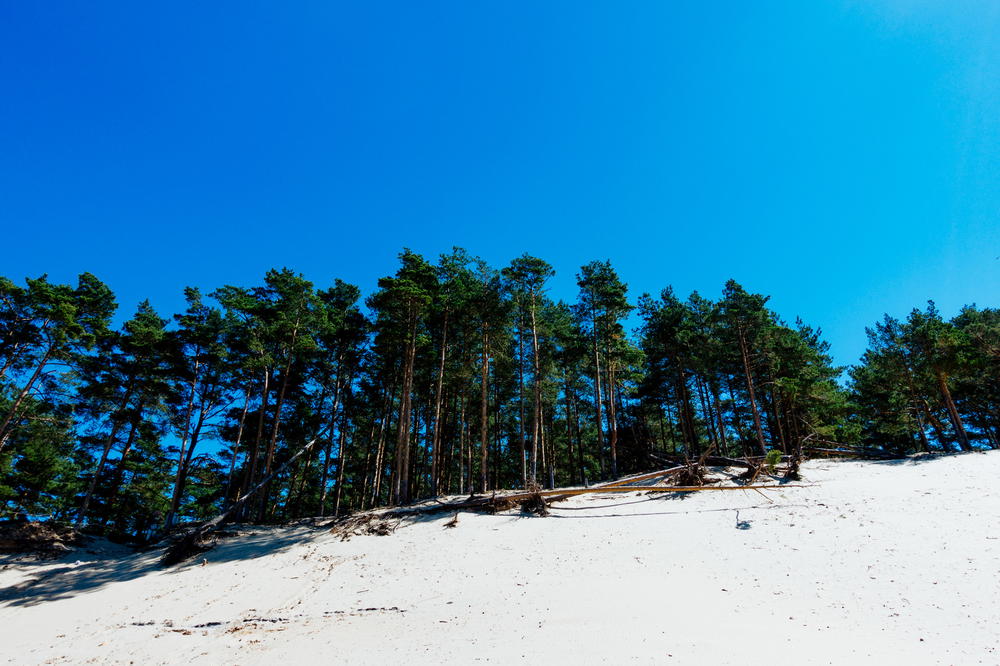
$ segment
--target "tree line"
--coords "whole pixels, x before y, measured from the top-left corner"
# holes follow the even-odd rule
[[[208,294],[187,287],[185,311],[165,318],[146,300],[120,328],[111,326],[117,303],[111,289],[89,273],[73,284],[54,284],[44,276],[20,284],[0,277],[0,517],[19,513],[68,521],[112,534],[141,538],[165,526],[214,515],[251,489],[264,484],[240,510],[243,520],[269,522],[346,512],[437,495],[590,483],[657,466],[659,454],[755,456],[777,449],[796,456],[809,446],[861,446],[896,453],[1000,447],[1000,311],[969,306],[948,321],[931,304],[899,321],[888,316],[868,330],[869,350],[847,373],[834,365],[820,331],[799,321],[789,325],[767,307],[768,298],[728,281],[718,301],[694,293],[684,300],[670,289],[629,302],[626,285],[608,261],[589,262],[576,273],[579,295],[573,304],[550,298],[547,288],[554,269],[542,259],[524,254],[499,270],[458,247],[434,261],[405,249],[397,267],[365,300],[357,287],[338,280],[321,289],[290,269],[270,270],[256,287],[223,286]],[[635,310],[642,324],[630,333],[624,325]]]

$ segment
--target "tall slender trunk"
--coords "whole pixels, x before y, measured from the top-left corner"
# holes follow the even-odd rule
[[[540,370],[536,315],[536,298],[533,291],[531,297],[531,306],[530,310],[531,318],[532,344],[533,354],[533,382],[534,404],[532,443],[532,468],[531,477],[532,483],[537,483],[538,453],[538,442],[541,435],[541,405]]]
[[[940,444],[943,450],[949,451],[951,446],[951,439],[946,432],[944,425],[931,409],[929,403],[924,399],[920,399],[921,405],[934,433],[935,437]]]
[[[370,506],[376,506],[382,494],[382,484],[385,478],[385,460],[386,437],[389,427],[390,415],[387,409],[394,408],[395,400],[391,393],[387,401],[387,408],[379,422],[378,435],[375,445],[372,472],[372,478],[370,502]]]
[[[384,464],[386,433],[388,428],[390,416],[390,411],[393,407],[394,397],[398,375],[393,380],[393,384],[387,393],[383,415],[380,423],[374,463],[371,502],[371,506],[375,506],[381,494],[381,487],[384,475]]]
[[[612,358],[610,347],[606,351],[607,364],[606,362],[608,406],[607,413],[609,436],[610,459],[611,477],[614,479],[618,477],[617,449],[618,435],[617,407],[616,403],[618,390],[616,377],[615,362]]]
[[[482,350],[481,357],[481,399],[480,422],[480,491],[484,493],[488,491],[488,446],[489,368],[489,326],[484,323],[483,330]]]
[[[545,472],[547,464],[547,455],[544,424],[539,429],[539,444],[536,450],[540,452],[542,473]],[[538,483],[537,474],[534,483]]]
[[[429,405],[418,402],[416,406],[411,408],[412,412],[411,423],[411,440],[413,444],[408,455],[410,459],[409,486],[411,497],[422,497],[421,479],[423,478],[424,467],[426,462],[426,456],[421,456],[419,451],[420,431],[420,424],[422,416],[425,423],[425,427],[429,428]]]
[[[925,401],[918,397],[913,378],[912,371],[906,358],[901,352],[898,357],[902,365],[907,382],[908,391],[910,398],[917,420],[918,430],[917,434],[925,452],[929,452],[930,449],[923,422],[919,415],[921,411],[925,411],[932,422],[933,418]],[[946,445],[945,440],[939,439],[942,446]]]
[[[276,448],[276,444],[281,424],[281,410],[283,406],[294,356],[290,345],[285,366],[282,373],[282,380],[275,406],[275,413],[267,450],[264,475],[270,477]],[[266,516],[271,486],[268,482],[259,493],[260,507],[258,521],[263,522]],[[294,337],[292,344],[294,346]]]
[[[459,431],[459,450],[460,454],[459,481],[459,492],[464,493],[467,486],[470,493],[473,492],[473,485],[472,456],[471,451],[467,451],[467,443],[465,418],[466,404],[464,391],[459,397],[459,419],[458,423]],[[468,448],[471,449],[471,443]]]
[[[576,477],[582,485],[582,474],[577,477],[575,472],[581,471],[575,469],[574,458],[574,448],[572,428],[571,403],[569,380],[569,376],[567,372],[564,377],[564,404],[566,428],[566,436],[568,455],[568,463],[567,468],[571,479]]]
[[[501,487],[501,482],[500,475],[501,471],[499,462],[502,460],[502,430],[499,426],[502,421],[502,413],[500,393],[500,388],[495,381],[491,388],[493,398],[492,402],[493,406],[492,418],[493,428],[493,455],[492,459],[497,462],[491,466],[490,472],[492,479],[490,487],[495,489]]]
[[[665,419],[665,406],[660,402],[655,403],[656,414],[659,436],[657,443],[660,451],[666,451],[666,446],[668,435]]]
[[[601,373],[600,357],[598,347],[599,330],[596,316],[596,312],[592,312],[593,338],[593,353],[595,369],[594,380],[594,398],[596,414],[595,415],[596,439],[598,460],[603,461],[603,450],[604,444],[603,427]]]
[[[256,481],[260,450],[264,436],[264,426],[269,398],[271,373],[270,368],[265,368],[262,384],[261,395],[261,401],[259,407],[256,435],[244,473],[240,489],[239,496],[245,495]],[[240,509],[240,515],[246,515],[248,508],[245,503]]]
[[[331,460],[331,454],[332,444],[335,437],[335,429],[336,421],[340,404],[340,398],[342,390],[341,377],[341,369],[338,357],[338,366],[334,381],[335,385],[335,391],[334,400],[330,411],[329,434],[324,452],[324,462],[321,476],[320,491],[320,515],[325,516],[326,500],[328,492],[329,471]],[[352,378],[349,373],[347,381],[348,385],[352,382]]]
[[[587,478],[584,458],[582,436],[580,426],[579,404],[574,394],[572,399],[572,403],[574,415],[574,429],[576,440],[576,445],[580,478],[581,485],[590,486]]]
[[[969,441],[967,433],[958,411],[953,400],[948,386],[946,373],[942,371],[937,371],[937,378],[939,387],[960,446],[963,451],[971,451],[972,447]]]
[[[743,365],[749,400],[753,417],[760,455],[766,455],[766,445],[763,433],[759,411],[755,396],[754,384],[750,367],[749,354],[743,328],[740,322],[737,327]]]
[[[452,493],[454,476],[455,463],[457,459],[455,450],[457,439],[455,435],[456,430],[455,425],[457,418],[458,411],[457,406],[457,398],[458,392],[452,392],[450,399],[450,409],[446,412],[451,415],[450,419],[445,420],[450,422],[451,428],[449,432],[447,454],[443,464],[443,478],[444,492],[448,494]]]
[[[519,418],[518,426],[519,430],[520,462],[522,481],[522,487],[527,487],[526,446],[526,437],[524,423],[524,354],[523,333],[524,329],[523,312],[521,312],[519,317],[518,336],[518,375],[519,397]]]
[[[916,420],[917,437],[920,444],[920,449],[922,452],[929,453],[930,449],[929,441],[925,431],[925,425],[920,410],[916,410],[912,417]]]
[[[334,513],[334,517],[339,517],[341,504],[345,470],[347,463],[347,416],[345,414],[342,420],[338,445],[338,464]]]
[[[739,410],[739,405],[733,384],[733,379],[730,375],[726,374],[726,386],[733,408],[733,413],[732,422],[738,436],[740,445],[742,447],[744,455],[748,456],[752,453],[749,446],[749,440],[742,426],[741,416]]]
[[[553,407],[548,426],[543,428],[543,440],[549,451],[548,463],[549,479],[549,488],[554,489],[556,485],[557,461],[554,433],[555,407]]]
[[[129,433],[117,464],[115,467],[114,478],[107,494],[107,501],[109,506],[113,503],[117,496],[124,481],[125,469],[127,458],[138,434],[140,419],[131,419]],[[110,518],[110,512],[105,514],[103,522],[105,526]]]
[[[406,352],[397,435],[396,456],[396,465],[393,490],[393,503],[399,505],[409,502],[410,496],[409,479],[410,465],[409,456],[410,442],[412,386],[415,356],[417,315],[412,306],[409,318],[409,332]]]
[[[179,467],[174,490],[168,522],[169,527],[177,513],[189,473],[194,454],[206,416],[206,410],[204,405],[202,405],[195,427],[190,438],[190,443],[183,458],[179,462]]]
[[[721,453],[724,457],[729,454],[728,449],[728,442],[726,436],[718,387],[713,385],[710,388],[717,420],[717,425],[719,436],[719,441],[721,449]]]
[[[674,418],[673,410],[671,408],[670,402],[665,399],[662,405],[664,410],[668,428],[667,434],[668,434],[672,452],[675,454],[678,452],[677,431],[677,427],[678,419]]]
[[[324,460],[321,477],[320,488],[320,516],[326,516],[326,503],[328,492],[329,472],[331,463],[332,447],[335,436],[334,424],[337,415],[335,410],[331,410],[330,423],[330,434],[324,452]]]
[[[772,407],[773,416],[773,420],[776,426],[778,432],[781,451],[786,454],[791,454],[782,423],[783,402],[781,400],[780,390],[776,396],[773,387],[768,390]]]
[[[685,447],[685,454],[689,456],[697,456],[700,452],[698,434],[694,422],[690,391],[688,387],[688,375],[682,363],[678,363],[677,378],[677,388],[679,401],[678,418]]]
[[[178,460],[174,486],[170,508],[165,519],[165,528],[169,529],[173,524],[179,503],[181,479],[190,435],[191,421],[194,405],[197,384],[199,377],[200,359],[196,359],[194,369],[191,380],[185,412],[182,438],[178,453]]]
[[[246,417],[248,409],[251,390],[248,388],[245,395],[245,401],[238,427],[237,438],[233,448],[233,452],[229,471],[227,479],[226,492],[226,503],[228,503],[228,498],[232,490],[236,464],[242,439]]]
[[[707,391],[705,385],[699,373],[695,373],[695,384],[699,401],[701,405],[707,432],[709,437],[710,446],[718,450],[718,442],[716,433],[714,416],[707,395]]]
[[[124,420],[115,420],[112,425],[109,435],[104,444],[101,456],[87,490],[75,524],[78,528],[83,522],[90,505],[97,483],[106,463],[119,429]]]
[[[373,445],[375,441],[376,422],[373,420],[370,434],[368,438],[368,445],[365,451],[365,460],[363,470],[363,475],[362,486],[360,494],[360,502],[359,506],[362,511],[367,507],[368,490],[371,476],[371,464],[373,452]]]
[[[435,497],[438,493],[438,485],[440,461],[440,429],[443,379],[445,368],[447,348],[448,310],[445,311],[442,329],[441,349],[435,395],[435,402],[433,432],[431,448],[431,473],[430,477],[431,493]]]
[[[8,412],[2,424],[0,424],[0,452],[2,452],[11,433],[16,422],[16,417],[19,412],[20,406],[42,373],[53,353],[54,349],[50,346],[36,367],[28,381],[19,393]]]

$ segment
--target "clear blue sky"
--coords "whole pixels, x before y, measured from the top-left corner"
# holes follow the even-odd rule
[[[592,259],[611,259],[636,296],[669,285],[715,297],[729,276],[772,297],[772,306],[790,321],[797,315],[824,330],[839,363],[854,363],[865,347],[864,328],[886,312],[901,315],[932,297],[949,317],[966,302],[1000,305],[1000,1],[892,0],[753,2],[240,2],[7,2],[0,4],[0,222],[4,247],[0,273],[15,279],[46,273],[61,281],[90,270],[114,287],[126,312],[146,296],[164,313],[180,308],[183,285],[255,284],[269,267],[288,265],[324,286],[337,276],[371,290],[379,276],[393,272],[401,246],[434,256],[460,244],[499,267],[526,250],[556,267],[552,295],[573,299],[577,267]]]

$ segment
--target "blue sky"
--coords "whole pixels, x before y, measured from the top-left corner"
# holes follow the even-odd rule
[[[577,267],[593,259],[610,259],[636,295],[666,286],[716,297],[728,277],[771,297],[778,313],[822,327],[838,363],[854,363],[865,347],[864,328],[886,312],[901,315],[932,297],[949,317],[965,302],[1000,307],[1000,4],[992,0],[876,0],[795,2],[414,2],[4,3],[0,6],[0,220],[5,244],[0,274],[16,279],[46,273],[61,281],[90,270],[115,288],[126,314],[145,296],[164,313],[181,308],[183,285],[255,284],[269,267],[289,266],[323,286],[338,276],[370,292],[379,276],[393,272],[403,245],[433,257],[459,244],[499,267],[526,250],[554,264],[553,296],[573,299]]]

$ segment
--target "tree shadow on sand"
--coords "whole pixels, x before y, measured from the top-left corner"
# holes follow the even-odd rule
[[[975,450],[966,452],[960,451],[923,453],[908,455],[900,455],[900,457],[883,459],[849,458],[817,458],[813,460],[825,463],[852,463],[863,462],[867,464],[885,466],[907,466],[918,465],[963,456],[985,455],[986,450]]]
[[[210,565],[239,560],[249,560],[277,553],[304,542],[320,532],[314,528],[300,527],[275,533],[280,528],[230,526],[224,533],[232,535],[219,539],[216,546],[202,556],[172,568],[164,568],[159,563],[164,550],[162,546],[123,557],[107,557],[75,562],[73,552],[57,561],[20,562],[12,566],[28,570],[27,578],[19,583],[0,588],[0,607],[26,607],[73,597],[98,590],[110,584],[156,575],[175,575],[192,566],[201,566],[205,559]]]

